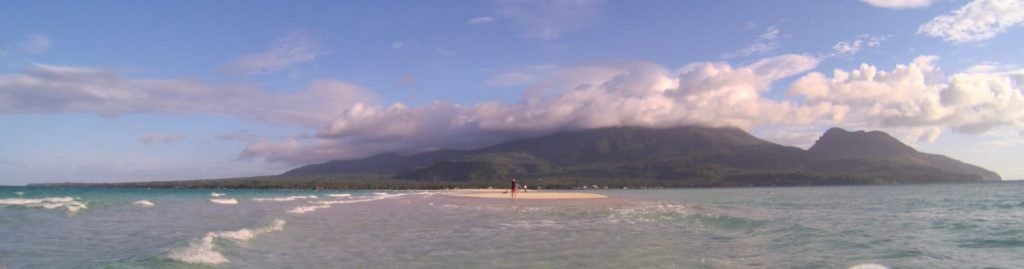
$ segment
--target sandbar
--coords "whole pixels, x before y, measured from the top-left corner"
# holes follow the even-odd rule
[[[516,199],[533,200],[545,200],[568,199],[590,199],[607,198],[607,196],[601,194],[581,192],[564,192],[540,190],[531,190],[518,193]],[[474,189],[472,190],[461,190],[445,195],[455,197],[484,198],[495,199],[511,199],[511,194],[507,193],[508,190],[496,189]]]

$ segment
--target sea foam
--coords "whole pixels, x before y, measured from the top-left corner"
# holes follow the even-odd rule
[[[871,263],[867,263],[865,264],[861,264],[850,267],[849,269],[889,269],[889,268],[883,265]]]
[[[614,223],[624,222],[625,223],[645,223],[662,221],[679,219],[690,215],[689,209],[686,206],[673,204],[657,204],[644,204],[619,208],[609,208],[612,212],[605,220]]]
[[[278,197],[256,198],[252,198],[252,200],[261,202],[270,201],[276,201],[280,202],[287,201],[293,201],[303,199],[316,199],[319,197],[315,195],[308,195],[306,196],[294,196]]]
[[[222,193],[211,192],[209,195],[212,197],[221,197],[225,195],[226,194]]]
[[[330,208],[333,204],[343,204],[356,203],[367,202],[403,196],[406,194],[396,194],[378,193],[374,193],[378,195],[372,197],[359,199],[343,200],[339,200],[321,201],[309,202],[313,205],[306,206],[302,206],[294,208],[288,211],[288,213],[298,214],[302,214],[322,209]]]
[[[352,197],[352,195],[350,194],[345,193],[341,194],[328,194],[326,195],[330,197],[343,198]]]
[[[286,221],[279,219],[275,219],[270,225],[256,228],[244,228],[239,230],[229,231],[220,231],[208,232],[204,237],[193,239],[188,246],[171,250],[168,254],[168,258],[181,262],[197,264],[223,264],[230,261],[222,254],[213,248],[218,239],[225,239],[237,241],[247,241],[257,236],[271,232],[283,230]]]
[[[156,205],[152,202],[148,200],[139,200],[137,201],[132,202],[132,206],[133,205],[141,207],[152,207]]]
[[[237,199],[232,198],[229,198],[225,199],[209,199],[209,201],[215,203],[220,204],[233,205],[238,204],[238,203]]]
[[[9,206],[19,206],[33,208],[38,208],[53,209],[62,208],[73,213],[87,208],[86,204],[73,197],[48,197],[44,198],[35,198],[37,199],[22,198],[0,199],[0,205]]]

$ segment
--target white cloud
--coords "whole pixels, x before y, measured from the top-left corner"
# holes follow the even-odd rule
[[[556,39],[566,33],[581,30],[593,23],[600,17],[603,0],[575,0],[553,1],[529,0],[496,0],[496,6],[497,17],[510,23],[514,30],[524,37],[545,40],[551,40]]]
[[[862,1],[876,7],[895,9],[918,8],[926,7],[931,5],[936,0],[860,0]]]
[[[1024,97],[1022,91],[1024,80],[1024,69],[1015,71],[991,73],[957,73],[946,77],[934,63],[938,57],[921,55],[908,65],[898,65],[893,71],[883,71],[872,65],[864,64],[852,71],[835,70],[831,78],[816,72],[805,75],[792,84],[790,92],[806,99],[808,105],[823,103],[848,110],[841,119],[844,123],[875,128],[902,128],[915,133],[918,139],[934,140],[942,129],[948,128],[965,133],[982,133],[999,126],[1024,126]]]
[[[245,55],[232,62],[224,68],[229,73],[248,76],[273,73],[298,65],[310,62],[330,51],[319,40],[306,31],[294,31],[276,39],[272,49],[268,51],[252,54]]]
[[[467,24],[478,25],[489,24],[494,22],[495,18],[487,16],[482,16],[484,17],[479,17],[473,18],[467,21]]]
[[[538,82],[544,77],[548,76],[553,72],[557,71],[558,66],[552,65],[531,65],[497,74],[488,79],[485,83],[487,86],[502,87],[527,86]]]
[[[47,35],[39,34],[32,34],[24,41],[19,43],[18,46],[25,52],[31,54],[36,54],[44,52],[49,49],[52,45],[52,40]]]
[[[761,55],[773,51],[779,47],[780,31],[775,25],[770,27],[766,28],[764,32],[757,36],[753,43],[747,47],[741,49],[737,51],[729,53],[723,55],[723,58],[729,59],[739,57],[744,57],[756,55]]]
[[[396,50],[405,48],[407,46],[405,42],[401,41],[397,42],[395,42],[391,44],[391,48]]]
[[[991,73],[1012,71],[1020,68],[1016,65],[1010,64],[1004,64],[997,62],[991,61],[987,61],[969,67],[964,71],[967,73]]]
[[[1007,128],[998,128],[985,135],[990,139],[988,141],[981,143],[981,146],[987,149],[1001,149],[1024,144],[1024,131],[1020,131]]]
[[[888,39],[888,36],[874,36],[866,34],[856,36],[853,40],[844,40],[839,42],[833,46],[832,56],[846,56],[856,54],[865,48],[873,48],[881,46],[881,43]]]
[[[271,93],[255,87],[210,85],[188,80],[131,79],[97,69],[36,65],[22,73],[0,75],[0,113],[93,113],[112,116],[128,113],[207,113],[298,126],[317,131],[315,135],[269,138],[242,132],[220,136],[249,143],[238,158],[293,164],[302,164],[333,159],[362,157],[384,151],[409,153],[440,148],[471,148],[521,137],[566,130],[616,126],[670,127],[688,124],[729,125],[749,129],[764,127],[778,128],[770,137],[800,145],[799,140],[810,137],[807,126],[837,126],[884,129],[910,141],[933,141],[945,128],[967,133],[979,133],[995,128],[1024,126],[1023,69],[979,66],[946,77],[935,64],[936,57],[924,56],[886,72],[866,63],[853,70],[835,70],[831,75],[815,72],[807,73],[789,85],[790,97],[769,97],[774,84],[815,69],[820,59],[804,55],[789,54],[761,59],[749,65],[737,66],[723,62],[699,62],[672,69],[647,61],[614,61],[574,66],[536,68],[520,100],[512,103],[493,101],[467,105],[438,102],[420,106],[380,103],[371,92],[341,81],[315,81],[305,90],[292,93]],[[139,141],[162,141],[167,135],[156,135]]]
[[[1005,32],[1012,27],[1016,27],[1024,23],[1024,1],[1016,0],[975,0],[953,11],[937,17],[919,27],[918,33],[940,38],[947,41],[957,43],[967,43],[987,40]]]
[[[222,140],[234,140],[250,142],[257,140],[258,136],[254,135],[248,130],[241,130],[233,132],[219,135],[215,137]]]
[[[486,102],[468,106],[440,102],[425,106],[411,107],[400,103],[390,104],[360,103],[352,106],[312,138],[287,139],[276,143],[268,140],[252,143],[241,156],[298,164],[331,159],[359,157],[383,151],[414,152],[439,148],[462,148],[480,146],[513,138],[556,131],[614,126],[636,126],[665,127],[690,124],[725,125],[748,127],[772,124],[804,124],[826,116],[833,108],[828,105],[801,106],[789,101],[776,101],[763,96],[775,81],[808,71],[817,65],[816,58],[802,55],[784,55],[761,60],[748,66],[735,66],[720,62],[694,63],[672,71],[647,61],[618,61],[560,69],[534,84],[531,89],[542,89],[545,94],[528,93],[517,103]]]
[[[238,85],[214,86],[190,80],[127,79],[110,72],[94,69],[36,64],[21,74],[0,74],[0,113],[48,113],[81,112],[112,116],[128,113],[205,113],[227,115],[261,121],[318,128],[329,122],[331,118],[355,103],[371,101],[376,97],[359,87],[345,82],[328,80],[315,81],[305,90],[293,93],[272,93],[258,88]]]
[[[516,138],[559,131],[616,126],[670,127],[689,124],[728,125],[746,129],[769,128],[763,134],[770,139],[789,144],[808,146],[825,126],[885,130],[906,141],[935,141],[946,128],[963,133],[980,133],[995,128],[1024,126],[1024,98],[1021,94],[1024,70],[957,73],[947,77],[935,64],[936,56],[920,56],[910,63],[886,72],[865,63],[853,71],[835,70],[831,76],[816,72],[805,74],[790,85],[791,99],[767,98],[773,83],[807,72],[817,66],[818,58],[801,55],[784,55],[763,59],[744,67],[721,62],[692,63],[673,70],[647,61],[617,61],[556,69],[530,85],[521,100],[515,103],[487,102],[466,106],[440,102],[424,106],[412,107],[399,103],[392,104],[362,103],[351,106],[313,137],[297,137],[280,141],[261,140],[252,144],[241,156],[293,164],[309,163],[332,159],[361,157],[387,151],[409,153],[440,148],[471,148]]]
[[[174,133],[162,135],[154,133],[147,133],[142,136],[139,140],[140,143],[148,145],[163,144],[169,144],[178,142],[182,141],[187,137],[183,134],[179,133]]]
[[[433,50],[433,53],[440,56],[456,56],[457,54],[456,52],[448,49],[438,47]]]
[[[794,126],[768,126],[759,130],[754,130],[753,133],[758,137],[775,143],[799,147],[806,149],[812,146],[821,135],[825,131],[827,127],[812,125],[798,125]]]

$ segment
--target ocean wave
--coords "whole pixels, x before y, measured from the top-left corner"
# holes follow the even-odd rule
[[[352,195],[350,194],[345,193],[341,194],[328,194],[326,195],[330,197],[343,198],[352,197]]]
[[[23,196],[24,194],[24,192],[19,191],[17,192],[13,192],[18,196]]]
[[[345,200],[313,201],[309,202],[313,205],[306,206],[302,206],[294,208],[288,211],[288,213],[297,214],[302,214],[322,209],[330,208],[332,205],[339,204],[360,203],[392,198],[403,196],[406,194],[392,194],[382,193],[382,195],[377,195],[372,197],[359,199]]]
[[[152,207],[156,205],[152,202],[148,200],[140,200],[132,202],[132,205],[143,207]]]
[[[212,197],[221,197],[225,195],[226,194],[222,193],[211,192],[209,195]]]
[[[331,206],[329,205],[313,205],[309,206],[302,206],[296,207],[287,211],[288,213],[297,214],[302,214],[314,211],[321,209],[329,208]]]
[[[501,226],[507,228],[525,229],[546,228],[562,228],[566,226],[564,223],[560,223],[556,221],[552,220],[539,220],[531,221],[522,220],[514,222],[498,224]]]
[[[620,221],[629,223],[648,222],[653,222],[661,220],[673,220],[691,215],[686,206],[673,204],[644,204],[642,205],[629,206],[620,208],[611,208],[612,213],[607,218],[616,222]]]
[[[215,203],[220,204],[233,205],[238,204],[238,203],[237,199],[232,198],[229,198],[225,199],[209,199],[209,201]]]
[[[32,208],[38,208],[53,209],[62,208],[73,213],[87,208],[86,204],[73,197],[48,197],[44,198],[31,199],[27,198],[22,198],[0,199],[0,205],[9,206],[18,206]]]
[[[368,198],[366,199],[350,200],[328,201],[321,201],[313,202],[312,201],[313,205],[296,207],[288,211],[288,213],[297,214],[302,214],[322,209],[330,208],[333,204],[341,204],[354,203],[367,202],[381,199],[379,198]]]
[[[223,264],[230,261],[214,248],[217,239],[228,239],[236,241],[247,241],[260,235],[276,231],[282,231],[287,221],[279,219],[275,219],[270,225],[251,229],[247,228],[231,231],[221,231],[209,232],[202,238],[193,239],[188,246],[171,250],[168,254],[169,259],[181,262],[197,264]]]
[[[268,201],[276,201],[280,202],[287,201],[293,201],[303,199],[316,199],[319,197],[315,195],[309,195],[305,196],[296,196],[276,197],[254,198],[251,200],[263,202]]]
[[[851,267],[848,269],[889,269],[889,268],[883,265],[871,263],[868,263],[864,264],[859,264]]]
[[[409,195],[409,193],[381,193],[377,192],[379,193],[374,193],[375,197],[376,198],[380,199],[391,198],[399,197]]]

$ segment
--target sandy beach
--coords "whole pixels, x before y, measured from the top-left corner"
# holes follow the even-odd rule
[[[535,190],[531,190],[518,193],[516,199],[535,200],[575,199],[592,199],[607,198],[607,196],[599,194],[582,192],[565,192],[557,191]],[[468,190],[461,190],[446,195],[456,197],[500,199],[511,199],[511,194],[507,193],[507,189],[470,189]]]

